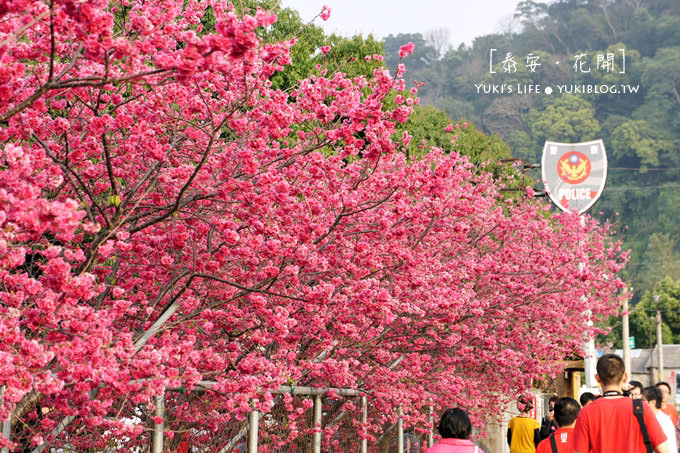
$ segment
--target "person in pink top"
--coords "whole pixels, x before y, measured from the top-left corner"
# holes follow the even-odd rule
[[[473,444],[470,438],[472,427],[470,420],[467,414],[464,410],[457,408],[453,408],[445,411],[441,418],[438,429],[442,439],[434,445],[427,449],[425,453],[485,453]]]

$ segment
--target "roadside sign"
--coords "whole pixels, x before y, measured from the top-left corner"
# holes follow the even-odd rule
[[[636,337],[633,336],[629,337],[629,347],[632,349],[636,348],[635,347],[635,338]]]
[[[542,174],[547,193],[553,202],[561,209],[565,211],[575,211],[580,214],[588,210],[599,198],[604,188],[607,174],[607,160],[603,140],[596,140],[582,143],[564,143],[545,141],[542,157]]]

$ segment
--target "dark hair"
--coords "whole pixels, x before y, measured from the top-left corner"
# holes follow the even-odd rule
[[[533,408],[533,401],[528,397],[523,395],[518,398],[518,410],[523,413],[531,411]],[[522,408],[519,408],[521,404]]]
[[[442,438],[452,438],[467,439],[470,437],[472,430],[472,426],[469,418],[466,412],[459,408],[452,408],[454,409],[449,409],[444,412],[439,423],[438,430]]]
[[[641,393],[644,387],[641,382],[633,380],[629,382],[629,386],[632,388],[639,388]]]
[[[574,423],[580,411],[581,407],[575,399],[568,397],[562,397],[556,403],[554,409],[554,416],[555,420],[560,427],[568,426]]]
[[[619,384],[622,380],[625,372],[625,365],[622,358],[614,354],[604,354],[597,362],[596,369],[601,383],[604,386],[615,384]]]
[[[669,391],[669,393],[672,393],[671,385],[664,381],[660,381],[656,383],[655,386],[658,387],[662,385],[667,387]]]
[[[653,404],[657,409],[660,409],[662,405],[662,396],[661,392],[657,386],[648,386],[643,389],[642,394],[645,400],[651,405]]]
[[[556,403],[560,398],[558,396],[554,395],[550,397],[548,402],[550,406],[550,403]]]
[[[580,397],[579,399],[581,406],[584,406],[590,402],[595,401],[596,397],[593,393],[589,392],[584,392]]]

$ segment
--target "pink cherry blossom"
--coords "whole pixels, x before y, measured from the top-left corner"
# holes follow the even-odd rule
[[[327,21],[330,17],[331,12],[331,8],[326,5],[323,5],[321,14],[320,15],[321,19],[325,21]]]
[[[415,49],[415,44],[414,46],[413,42],[408,42],[408,43],[400,47],[399,52],[399,57],[402,58],[406,57],[408,55],[412,54]]]
[[[504,198],[501,181],[473,166],[467,158],[422,144],[423,157],[409,159],[402,151],[412,139],[408,132],[396,134],[396,123],[407,121],[418,100],[418,85],[406,90],[403,65],[394,76],[381,65],[368,77],[350,78],[319,63],[316,74],[285,91],[274,89],[271,78],[290,64],[293,38],[279,43],[263,42],[260,31],[276,21],[275,13],[261,9],[243,14],[228,2],[211,2],[215,31],[197,30],[207,9],[202,1],[131,0],[125,3],[18,0],[0,6],[0,140],[0,276],[0,386],[4,386],[0,417],[14,416],[31,426],[34,442],[78,451],[147,448],[156,395],[164,394],[171,414],[164,428],[178,440],[202,445],[230,424],[242,422],[254,404],[262,411],[285,411],[287,419],[271,449],[309,433],[305,423],[311,401],[272,395],[280,385],[355,388],[370,395],[369,422],[360,428],[371,438],[396,419],[394,407],[402,407],[409,426],[425,427],[428,407],[468,406],[476,424],[497,415],[536,378],[556,375],[564,357],[581,353],[582,338],[599,333],[598,322],[617,312],[623,282],[617,276],[627,259],[609,226],[570,214],[551,214],[546,203],[529,198]],[[36,403],[50,410],[35,422]],[[400,49],[402,58],[415,50],[411,42]],[[201,381],[215,382],[205,399]],[[346,411],[359,412],[359,404],[347,404]],[[123,5],[128,18],[118,21]]]

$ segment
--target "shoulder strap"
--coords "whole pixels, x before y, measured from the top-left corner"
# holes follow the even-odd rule
[[[633,412],[636,417],[638,421],[643,438],[645,446],[647,453],[652,453],[653,451],[649,436],[644,419],[644,410],[643,401],[640,399],[633,399]]]
[[[557,444],[556,446],[555,436],[553,432],[549,437],[550,441],[551,449],[552,449],[552,453],[558,453]]]

